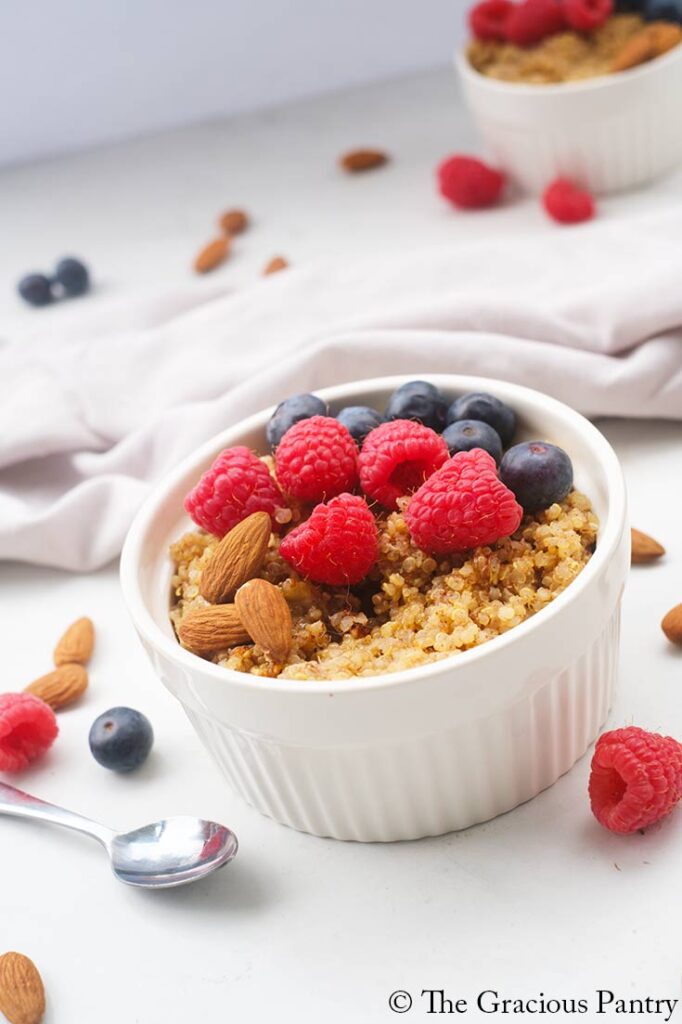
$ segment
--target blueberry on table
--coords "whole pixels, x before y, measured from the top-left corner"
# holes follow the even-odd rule
[[[491,455],[499,466],[502,456],[502,444],[498,433],[486,422],[474,420],[460,420],[448,425],[442,435],[448,447],[451,456],[463,451],[469,451],[475,448],[482,449]]]
[[[288,429],[299,421],[310,418],[317,415],[326,416],[328,411],[326,403],[316,396],[308,393],[293,395],[279,404],[268,423],[266,429],[266,437],[269,445],[273,449],[277,446]]]
[[[346,428],[357,443],[361,444],[369,433],[383,422],[383,417],[378,411],[370,407],[362,406],[349,406],[340,410],[335,418]]]
[[[56,266],[54,276],[54,281],[61,286],[65,295],[72,297],[80,296],[88,290],[90,285],[88,270],[82,262],[72,257],[60,259]]]
[[[33,273],[25,276],[18,282],[17,289],[19,294],[27,303],[36,307],[44,306],[52,302],[54,297],[51,290],[51,282],[45,275],[37,273]]]
[[[448,425],[461,420],[473,420],[482,421],[488,424],[497,432],[504,447],[508,446],[513,438],[516,428],[516,414],[511,408],[491,394],[485,393],[469,393],[456,398],[448,409],[446,419]]]
[[[399,419],[416,421],[438,432],[442,430],[445,424],[445,416],[447,409],[447,401],[439,390],[431,383],[420,380],[413,380],[402,385],[394,391],[389,400],[384,418],[389,421]]]
[[[573,470],[571,460],[565,451],[559,447],[543,441],[533,441],[518,444],[508,450],[503,457],[500,468],[500,479],[513,493],[526,512],[530,513],[545,509],[554,503],[561,502],[569,493],[573,484]]]
[[[100,715],[92,725],[89,735],[89,742],[91,753],[101,766],[114,771],[125,772],[134,770],[144,763],[150,753],[154,739],[152,727],[148,719],[138,711],[127,707],[116,707]]]

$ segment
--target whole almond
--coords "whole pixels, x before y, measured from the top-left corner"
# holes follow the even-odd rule
[[[631,534],[631,560],[633,564],[639,564],[652,562],[665,554],[665,549],[656,540],[644,533],[632,527]]]
[[[183,646],[197,655],[209,655],[249,641],[251,637],[243,625],[237,610],[234,604],[221,604],[198,609],[187,614],[181,621],[177,627],[178,636]]]
[[[682,644],[682,604],[678,604],[669,611],[664,617],[661,623],[661,628],[668,639],[673,643],[678,644]]]
[[[225,535],[212,553],[203,570],[200,585],[200,592],[207,601],[214,604],[222,603],[230,600],[241,585],[255,576],[262,565],[268,546],[271,534],[271,519],[267,512],[262,511],[254,513],[239,523]]]
[[[88,675],[86,669],[79,663],[61,665],[52,671],[35,680],[25,688],[25,692],[33,694],[41,699],[55,710],[72,703],[80,697],[88,686]]]
[[[237,209],[232,209],[223,213],[220,218],[219,223],[221,228],[227,235],[231,236],[239,234],[246,230],[249,224],[249,219],[247,215],[243,210]]]
[[[0,957],[0,1010],[11,1024],[41,1024],[45,1011],[45,997],[42,979],[32,960],[22,954],[14,952],[8,952]]]
[[[679,25],[669,22],[660,21],[647,25],[629,39],[616,55],[611,64],[611,71],[624,71],[662,55],[682,42],[682,29]]]
[[[263,270],[263,275],[267,275],[281,271],[287,268],[289,264],[285,257],[277,256],[271,259],[266,265]]]
[[[240,618],[253,640],[262,646],[275,662],[285,662],[292,646],[292,623],[291,612],[280,588],[263,579],[257,578],[244,583],[236,593],[235,602]]]
[[[202,248],[195,258],[194,263],[194,268],[196,272],[202,274],[210,272],[219,266],[226,258],[228,254],[230,246],[230,241],[228,237],[224,237],[215,239]]]
[[[95,639],[94,625],[89,617],[82,617],[70,625],[58,642],[54,650],[53,656],[54,664],[58,666],[69,663],[87,664],[93,652]]]
[[[343,170],[352,173],[362,172],[382,166],[388,161],[388,155],[383,151],[372,149],[355,149],[344,154],[340,157],[339,162]]]

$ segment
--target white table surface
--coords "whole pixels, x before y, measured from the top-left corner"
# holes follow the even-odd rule
[[[642,836],[613,837],[593,822],[586,797],[589,756],[541,797],[493,822],[442,838],[382,846],[347,844],[300,835],[260,816],[228,791],[175,702],[154,677],[126,615],[114,565],[86,577],[7,563],[1,566],[3,689],[18,689],[49,668],[52,647],[63,627],[82,613],[93,617],[99,633],[89,692],[78,707],[60,714],[61,736],[46,760],[19,779],[23,788],[114,825],[129,828],[166,815],[189,813],[225,821],[237,831],[242,846],[235,864],[197,887],[145,895],[116,883],[97,847],[79,836],[9,819],[0,821],[0,949],[24,950],[41,966],[48,994],[47,1024],[162,1024],[188,1021],[377,1022],[395,1019],[386,1006],[391,991],[405,988],[415,996],[415,1008],[402,1019],[428,1019],[419,992],[443,987],[449,996],[474,999],[482,987],[513,997],[591,997],[596,988],[611,988],[624,998],[679,998],[682,961],[679,940],[681,813]],[[431,186],[432,165],[448,151],[471,148],[473,138],[449,74],[441,73],[309,102],[226,124],[215,124],[1,173],[0,218],[6,243],[0,250],[2,336],[18,339],[39,322],[12,297],[11,282],[25,269],[45,265],[65,251],[84,256],[96,270],[99,286],[82,308],[117,294],[187,281],[186,265],[222,207],[239,204],[254,212],[254,229],[239,241],[233,261],[219,272],[235,287],[255,274],[271,255],[281,252],[293,261],[459,237],[555,231],[530,198],[479,215],[459,215],[442,207]],[[680,600],[682,427],[674,423],[601,422],[622,460],[629,485],[633,522],[668,546],[665,563],[633,570],[625,597],[620,686],[610,725],[634,723],[682,737],[682,655],[666,643],[657,625],[664,611]],[[115,704],[129,704],[149,714],[156,732],[156,747],[145,768],[127,778],[108,773],[91,760],[87,732],[95,715]],[[385,145],[396,158],[391,168],[351,181],[336,173],[333,160],[342,149],[361,144]],[[602,216],[622,217],[664,205],[680,195],[679,176],[641,194],[617,197],[602,204]],[[78,311],[75,303],[41,314],[40,328]],[[491,1019],[471,1009],[468,1019]]]

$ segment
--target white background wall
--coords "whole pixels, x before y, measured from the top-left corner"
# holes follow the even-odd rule
[[[2,0],[0,7],[0,83],[3,89],[0,120],[0,163],[10,163],[283,102],[287,100],[445,64],[463,28],[467,0],[229,0]]]

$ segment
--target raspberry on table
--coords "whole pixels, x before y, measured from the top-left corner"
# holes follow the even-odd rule
[[[524,0],[516,5],[506,21],[505,26],[507,40],[521,47],[534,45],[549,36],[557,33],[566,27],[566,19],[563,7],[557,0]]]
[[[287,504],[264,462],[244,445],[222,450],[208,470],[186,497],[184,503],[185,509],[197,525],[211,534],[222,537],[238,523],[253,513],[259,511],[265,511],[271,516],[273,528],[277,528],[276,512]]]
[[[592,811],[599,822],[606,828],[617,833],[626,834],[645,828],[666,816],[675,806],[682,796],[682,745],[674,739],[632,726],[604,733],[597,741],[591,767],[589,793]]]
[[[290,532],[282,541],[279,550],[283,558],[303,576],[316,582],[331,585],[348,585],[358,583],[366,577],[378,557],[378,533],[375,519],[363,497],[343,493],[314,509],[309,518]]]
[[[7,693],[0,695],[0,771],[17,772],[22,770],[45,753],[50,748],[58,733],[57,721],[53,711],[42,699],[27,693]]]
[[[505,177],[503,173],[489,166],[477,158],[461,155],[454,155],[441,162],[437,169],[438,189],[443,196],[459,208],[466,209],[484,208],[495,204],[499,199],[505,183]]]
[[[578,32],[590,32],[604,24],[613,12],[613,0],[563,0],[564,17],[569,27]]]
[[[456,454],[428,479],[412,498],[406,510],[405,517],[410,534],[416,546],[430,554],[445,554],[491,544],[514,533],[520,524],[524,512],[513,494],[497,477],[495,459],[481,448]]]
[[[595,205],[592,195],[586,190],[580,188],[568,179],[558,178],[545,189],[542,199],[545,210],[555,221],[565,224],[573,224],[582,222],[593,218],[595,214]]]
[[[515,6],[512,0],[482,0],[469,11],[469,25],[473,35],[478,39],[483,40],[504,41],[506,37],[506,23]]]
[[[447,444],[439,434],[417,422],[397,419],[380,425],[367,436],[359,455],[360,482],[364,493],[389,509],[396,509],[398,499],[415,491],[447,460],[449,455]]]
[[[323,501],[355,487],[358,477],[357,462],[358,456],[356,443],[346,427],[336,419],[324,416],[314,416],[294,424],[285,434],[276,450],[275,457],[277,478],[280,485],[287,494],[301,501],[310,502]]]

